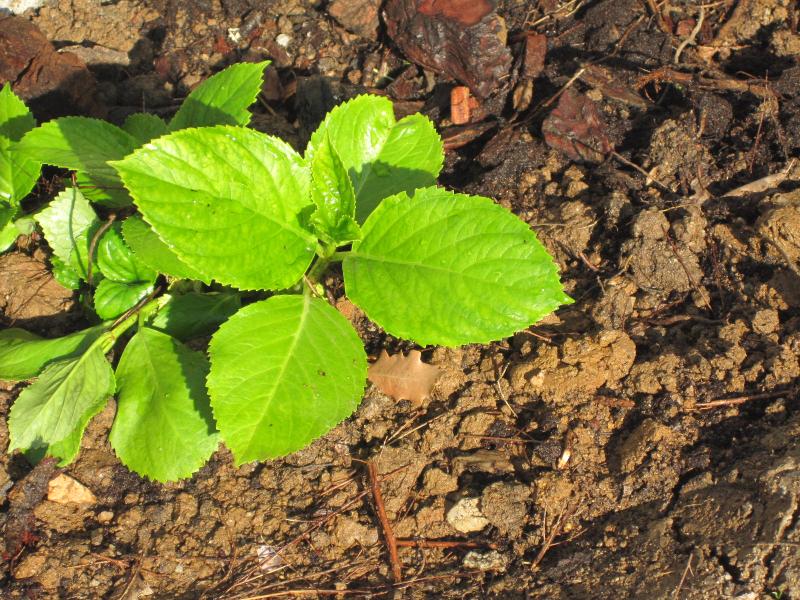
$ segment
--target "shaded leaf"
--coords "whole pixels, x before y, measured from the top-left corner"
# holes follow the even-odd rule
[[[368,379],[378,387],[383,393],[396,399],[406,399],[418,405],[428,397],[433,386],[441,374],[437,367],[422,362],[420,350],[411,350],[407,356],[401,353],[390,356],[384,349],[378,360],[368,368]]]
[[[35,119],[30,111],[23,101],[13,92],[10,83],[6,82],[0,90],[0,136],[4,137],[12,141],[19,141],[23,135],[32,129],[36,124]]]
[[[149,324],[152,328],[163,332],[183,341],[191,339],[210,335],[223,323],[241,307],[241,299],[238,294],[228,293],[198,293],[192,292],[174,298],[167,303],[155,316]]]
[[[98,265],[104,276],[109,280],[120,283],[152,283],[157,276],[156,272],[147,266],[132,252],[123,239],[121,231],[121,223],[115,222],[101,237],[97,246],[97,259]]]
[[[113,372],[100,347],[96,346],[77,357],[58,360],[47,365],[37,380],[22,391],[9,413],[10,450],[19,449],[32,452],[39,455],[45,454],[62,459],[62,464],[70,462],[77,454],[83,432],[90,419],[102,409],[115,387]]]
[[[80,278],[85,279],[87,275],[89,251],[92,237],[100,226],[96,213],[82,193],[76,188],[68,188],[63,191],[45,208],[34,217],[41,227],[47,241],[55,256],[59,258],[64,265],[70,267]]]
[[[123,221],[122,234],[127,244],[139,259],[145,264],[156,271],[175,278],[200,280],[208,284],[212,280],[187,265],[174,253],[142,218],[134,214]]]
[[[51,165],[78,171],[78,180],[86,197],[94,201],[117,207],[130,205],[130,199],[115,170],[109,165],[109,161],[120,159],[129,154],[138,144],[137,140],[120,128],[101,120],[82,117],[62,117],[48,122],[28,132],[19,143],[18,149],[30,157]]]
[[[165,121],[156,115],[145,113],[135,113],[128,116],[123,124],[122,129],[136,139],[139,145],[149,142],[150,140],[166,134],[170,131]]]
[[[136,282],[130,283],[118,282],[107,279],[103,279],[98,285],[94,293],[94,308],[100,318],[106,320],[113,319],[121,315],[126,311],[131,308],[153,291],[153,282]]]
[[[5,380],[18,381],[28,379],[37,375],[47,363],[79,353],[86,349],[102,334],[104,326],[97,326],[62,337],[48,339],[40,337],[23,329],[11,328],[0,331],[0,379]]]

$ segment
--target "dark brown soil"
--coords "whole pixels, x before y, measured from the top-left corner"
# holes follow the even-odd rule
[[[800,44],[797,5],[789,0],[745,0],[704,4],[673,0],[669,13],[653,16],[651,2],[632,0],[498,2],[514,58],[526,32],[547,34],[545,69],[527,84],[521,75],[478,108],[477,122],[455,130],[449,120],[450,79],[411,67],[374,19],[377,2],[360,0],[360,12],[341,2],[286,0],[118,1],[64,0],[28,16],[56,46],[79,54],[97,80],[97,97],[112,120],[144,107],[168,115],[188,89],[227,63],[264,57],[273,59],[255,125],[300,145],[331,104],[367,89],[385,89],[408,110],[424,109],[443,131],[451,146],[441,181],[450,188],[495,198],[531,224],[557,259],[573,304],[513,339],[486,346],[426,350],[424,358],[444,371],[431,398],[421,406],[388,398],[371,387],[356,415],[310,447],[283,460],[235,468],[224,448],[191,480],[163,486],[143,480],[120,465],[106,439],[114,414],[113,401],[90,425],[80,456],[65,472],[95,494],[95,505],[59,504],[45,500],[32,508],[35,526],[22,551],[3,563],[2,598],[244,598],[335,597],[611,599],[626,598],[800,598],[800,170]],[[42,270],[46,247],[33,243],[0,258],[0,306],[3,322],[59,336],[76,326],[75,300]],[[576,160],[543,142],[542,123],[565,85],[595,102],[607,137],[619,155],[595,164]],[[375,461],[388,517],[397,537],[471,542],[477,547],[400,548],[403,583],[395,583],[367,474],[365,460]],[[0,524],[8,520],[9,497],[31,469],[18,455],[0,457]],[[384,335],[343,303],[371,353],[409,347]],[[7,446],[6,414],[21,386],[0,388],[0,448]],[[778,175],[749,190],[739,187],[770,175]]]

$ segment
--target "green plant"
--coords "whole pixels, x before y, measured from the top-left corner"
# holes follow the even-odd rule
[[[16,144],[23,135],[35,127],[36,123],[34,118],[27,107],[13,92],[7,82],[0,91],[0,252],[6,250],[20,234],[26,234],[32,232],[32,221],[28,218],[20,218],[21,202],[32,190],[39,176],[41,163],[17,151]]]
[[[321,276],[332,263],[341,261],[347,296],[388,332],[423,345],[481,343],[509,336],[571,300],[563,292],[554,262],[526,224],[490,199],[454,193],[434,186],[444,158],[441,141],[428,118],[415,114],[396,122],[390,100],[363,95],[333,109],[313,135],[303,157],[281,140],[245,127],[265,63],[236,65],[212,77],[192,93],[169,124],[151,115],[132,115],[120,129],[106,122],[80,118],[59,118],[29,131],[14,148],[24,156],[77,171],[78,186],[67,189],[35,216],[53,252],[54,271],[61,282],[81,290],[100,323],[63,338],[44,340],[17,328],[0,332],[0,378],[18,380],[39,377],[22,392],[10,411],[10,449],[21,449],[33,456],[52,455],[67,463],[75,458],[85,426],[115,392],[119,404],[109,440],[122,462],[136,472],[160,482],[189,476],[205,462],[222,440],[240,463],[282,456],[305,446],[354,412],[364,392],[367,362],[360,339],[348,321],[324,299]],[[186,340],[211,335],[207,356],[184,345]],[[105,354],[126,341],[114,371]],[[102,222],[92,204],[112,216]]]

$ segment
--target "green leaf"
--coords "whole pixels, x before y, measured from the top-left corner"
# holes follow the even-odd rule
[[[0,136],[4,137],[12,141],[19,141],[23,135],[36,126],[36,122],[31,112],[21,99],[13,92],[9,83],[6,83],[0,91]]]
[[[101,237],[97,247],[97,259],[99,267],[105,277],[112,281],[120,283],[134,283],[143,282],[152,283],[157,276],[156,272],[144,264],[130,249],[125,242],[122,236],[120,223],[116,222]]]
[[[55,256],[72,269],[83,279],[87,277],[89,251],[91,240],[100,225],[95,212],[83,194],[76,188],[68,188],[63,191],[44,209],[34,216],[44,232],[45,237]]]
[[[233,453],[237,464],[277,457],[296,451],[328,431],[352,413],[361,400],[366,378],[366,357],[361,342],[349,322],[325,301],[310,296],[280,295],[245,307],[227,321],[213,337],[209,349],[211,368],[207,383],[215,418],[223,440]]]
[[[234,125],[245,126],[249,123],[251,115],[248,109],[261,89],[263,72],[269,61],[257,63],[241,63],[231,66],[207,79],[189,94],[169,124],[170,131],[193,127],[224,125]]]
[[[94,294],[94,308],[100,318],[106,320],[116,318],[135,305],[153,291],[153,282],[141,281],[130,283],[117,282],[104,278],[98,285]]]
[[[123,160],[114,163],[145,219],[159,236],[182,261],[208,278],[243,289],[281,289],[295,284],[306,270],[314,254],[316,239],[300,225],[300,217],[310,203],[308,170],[300,156],[283,141],[249,129],[220,126],[179,131],[149,143]]]
[[[0,226],[0,253],[4,252],[10,248],[21,234],[13,221],[9,220],[2,226]],[[2,212],[2,208],[0,205],[0,212]],[[2,222],[1,217],[0,222]]]
[[[129,247],[140,260],[149,267],[160,273],[182,279],[188,279],[199,280],[209,284],[211,280],[182,262],[141,217],[134,215],[124,220],[122,227],[122,234]]]
[[[55,255],[50,256],[51,271],[54,278],[59,284],[68,289],[75,290],[79,290],[82,281],[81,276],[72,268]],[[98,282],[97,278],[93,277],[95,285]],[[103,275],[98,273],[99,277]]]
[[[0,331],[0,380],[19,381],[35,377],[47,363],[58,359],[62,359],[84,351],[101,335],[104,330],[103,326],[97,326],[59,338],[45,339],[20,328],[11,328]]]
[[[128,116],[123,124],[122,129],[136,139],[139,145],[146,143],[169,132],[167,125],[164,120],[156,115],[145,113],[135,113]]]
[[[306,159],[311,161],[327,134],[351,178],[356,196],[356,218],[361,224],[384,197],[404,191],[410,193],[419,188],[434,185],[443,163],[444,156],[442,143],[431,121],[425,116],[418,114],[408,116],[396,122],[391,101],[383,97],[364,95],[355,98],[333,109],[312,136],[306,151]]]
[[[340,245],[360,238],[360,229],[354,218],[355,214],[355,194],[348,174],[326,134],[321,143],[314,153],[311,163],[312,187],[312,198],[317,208],[310,220],[316,231],[326,242]]]
[[[223,323],[241,307],[241,299],[238,294],[226,293],[199,293],[191,292],[174,298],[167,303],[155,316],[149,324],[152,328],[163,332],[183,341],[210,335]]]
[[[28,108],[21,99],[16,96],[12,90],[10,84],[6,83],[0,91],[0,202],[5,203],[16,213],[19,203],[33,188],[39,176],[41,164],[37,159],[25,157],[18,152],[14,143],[20,140],[22,136],[36,126],[36,121]],[[5,219],[0,218],[0,228],[4,227],[14,214]]]
[[[166,334],[147,328],[141,328],[125,348],[116,371],[118,402],[117,414],[109,437],[112,446],[123,464],[139,474],[154,480],[164,482],[189,477],[205,463],[219,445],[205,387],[205,379],[208,372],[208,362],[201,353],[192,351]]]
[[[104,121],[81,117],[63,117],[46,123],[26,134],[19,143],[18,150],[47,164],[78,171],[81,176],[77,181],[87,186],[82,189],[86,197],[96,202],[102,202],[114,207],[130,205],[130,199],[114,169],[107,162],[123,158],[138,146],[136,139],[118,127]]]
[[[71,461],[77,453],[80,438],[89,420],[102,409],[108,396],[113,393],[115,385],[113,372],[100,347],[96,346],[79,356],[55,361],[47,365],[35,382],[23,390],[11,408],[9,416],[10,443],[9,450],[42,451],[49,455],[58,457],[67,462]]]
[[[14,143],[8,138],[0,136],[0,201],[8,203],[15,207],[30,193],[38,179],[41,167],[41,163],[16,151]]]
[[[528,225],[490,199],[453,193],[439,188],[419,189],[412,198],[403,193],[386,199],[364,224],[362,241],[356,242],[343,264],[347,296],[389,333],[425,345],[432,344],[453,346],[501,339],[527,327],[571,300],[562,290],[556,265]]]

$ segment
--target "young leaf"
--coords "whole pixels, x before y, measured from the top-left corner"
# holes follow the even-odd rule
[[[415,341],[421,345],[433,344],[450,346],[499,340],[529,326],[571,299],[562,290],[556,265],[528,225],[488,198],[457,194],[438,188],[418,189],[411,198],[404,193],[387,198],[363,225],[363,239],[356,242],[343,264],[347,296],[373,320],[393,335]]]
[[[352,184],[346,170],[331,144],[327,133],[314,153],[311,163],[312,187],[312,198],[317,208],[310,220],[316,231],[326,242],[340,245],[360,238],[360,229],[354,219],[355,213],[355,196]]]
[[[63,191],[44,209],[35,216],[44,233],[45,237],[55,256],[72,269],[83,279],[87,277],[89,250],[92,238],[100,224],[94,210],[81,192],[76,188],[68,188]]]
[[[298,450],[325,433],[353,412],[362,398],[366,373],[366,357],[361,342],[349,322],[325,301],[310,296],[280,295],[245,307],[223,324],[213,337],[209,349],[211,368],[207,383],[214,415],[223,440],[233,453],[237,464],[281,456]]]
[[[84,429],[91,417],[101,410],[107,398],[114,390],[114,374],[100,347],[96,346],[79,356],[55,361],[47,365],[37,380],[22,391],[9,413],[10,450],[40,451],[68,462],[75,456]]]
[[[136,139],[139,145],[144,144],[155,138],[159,137],[168,133],[169,131],[168,127],[164,120],[156,115],[145,113],[135,113],[128,116],[122,126],[122,129]]]
[[[41,164],[37,159],[26,157],[18,152],[14,144],[36,125],[35,119],[23,101],[14,94],[8,82],[0,89],[0,204],[4,205],[0,215],[0,228],[4,227],[16,214],[20,201],[31,191],[39,176]]]
[[[4,225],[2,225],[3,221],[3,207],[0,201],[0,254],[12,246],[20,234],[20,233],[14,222],[11,220],[6,221]]]
[[[41,167],[41,163],[16,151],[13,142],[4,137],[0,136],[0,201],[7,203],[16,209],[21,201],[30,193],[39,177]]]
[[[442,142],[430,120],[421,114],[410,115],[396,122],[391,101],[383,97],[363,95],[338,106],[331,111],[311,138],[306,153],[306,159],[313,162],[315,153],[322,145],[327,135],[351,178],[356,196],[356,218],[361,224],[383,198],[402,191],[411,192],[417,188],[435,185],[444,157]]]
[[[120,283],[136,283],[143,282],[152,283],[157,276],[156,272],[145,265],[130,249],[126,244],[121,233],[121,224],[117,221],[101,237],[97,247],[97,261],[100,269],[105,277],[112,281]]]
[[[43,338],[18,328],[11,328],[0,331],[0,380],[18,381],[28,379],[37,375],[47,363],[58,359],[62,359],[81,352],[88,348],[103,332],[103,326],[97,326],[62,337],[49,339]]]
[[[167,303],[155,316],[149,324],[151,328],[158,330],[182,341],[210,335],[231,316],[237,312],[241,306],[241,299],[238,294],[226,293],[197,293],[191,292],[174,298]]]
[[[141,217],[134,215],[124,220],[122,227],[122,233],[125,241],[137,257],[146,265],[157,272],[177,278],[199,280],[209,284],[211,280],[182,262]]]
[[[269,61],[257,63],[241,63],[233,65],[207,79],[189,94],[169,124],[170,131],[193,127],[224,125],[234,125],[245,126],[249,123],[251,115],[248,109],[261,89],[263,72]]]
[[[208,372],[208,362],[201,353],[190,350],[166,334],[144,327],[136,333],[125,348],[116,370],[118,401],[117,413],[109,438],[111,444],[123,464],[135,472],[157,481],[173,481],[190,476],[202,466],[219,445],[205,388],[205,379]]]
[[[98,285],[94,294],[94,308],[100,318],[106,320],[116,318],[135,305],[153,291],[153,282],[139,281],[131,283],[118,282],[107,279],[103,279]]]
[[[12,141],[19,141],[23,135],[36,126],[36,122],[31,112],[21,99],[13,92],[9,83],[5,83],[0,92],[0,136],[4,137]]]
[[[441,374],[437,367],[422,362],[420,350],[411,350],[407,356],[401,353],[390,356],[384,349],[378,360],[368,368],[368,379],[378,387],[383,393],[396,399],[406,399],[417,405],[429,396],[431,390]]]
[[[300,156],[281,140],[249,129],[222,126],[178,131],[147,144],[123,160],[114,163],[145,219],[159,236],[184,263],[220,283],[246,289],[281,289],[295,284],[308,267],[314,254],[316,239],[300,225],[300,216],[310,204],[308,169]]]
[[[134,150],[139,144],[136,139],[118,127],[104,121],[81,117],[64,117],[47,122],[27,133],[18,144],[18,150],[47,164],[79,171],[79,182],[85,182],[87,186],[82,189],[88,199],[117,207],[130,204],[130,198],[124,188],[115,170],[107,162],[122,158]]]

